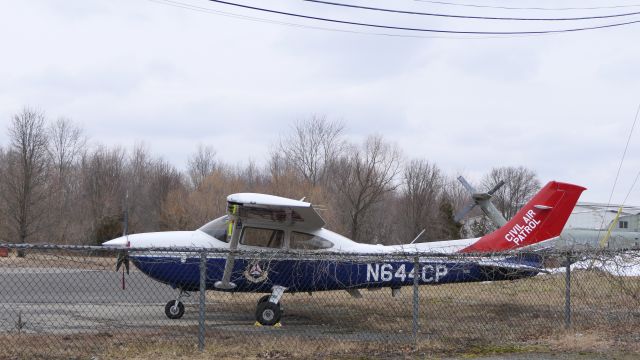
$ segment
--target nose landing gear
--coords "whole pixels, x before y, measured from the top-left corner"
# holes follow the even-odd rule
[[[189,296],[188,293],[181,289],[176,299],[174,300],[170,300],[165,306],[165,312],[166,316],[170,319],[179,319],[183,316],[185,311],[184,305],[181,301],[180,302],[181,298]]]

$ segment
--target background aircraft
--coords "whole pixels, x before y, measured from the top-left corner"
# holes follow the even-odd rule
[[[412,285],[416,276],[419,284],[438,284],[477,281],[510,280],[537,274],[541,269],[541,258],[534,255],[515,255],[506,253],[499,257],[488,256],[492,253],[525,248],[537,248],[543,243],[558,236],[584,188],[576,185],[550,181],[506,224],[492,233],[479,238],[387,246],[358,243],[322,227],[326,224],[310,203],[263,194],[241,193],[228,196],[228,213],[194,231],[157,232],[128,235],[105,242],[105,246],[122,248],[125,253],[118,261],[127,265],[129,258],[142,273],[180,290],[177,298],[169,301],[165,307],[166,316],[173,319],[180,318],[184,312],[184,306],[180,300],[186,291],[198,291],[200,279],[199,258],[193,253],[168,252],[160,253],[147,250],[153,248],[195,248],[210,249],[206,262],[206,289],[235,292],[271,292],[258,300],[255,320],[264,325],[273,325],[279,322],[282,312],[280,301],[284,293],[346,290],[353,296],[360,296],[358,289],[388,287],[395,291],[403,286]],[[406,260],[391,257],[366,263],[341,256],[345,254],[371,254],[406,255]],[[444,256],[419,257],[417,266],[410,255],[428,253],[437,254],[474,253],[479,256],[453,260]],[[283,250],[303,254],[325,254],[325,256],[269,256]],[[232,250],[248,250],[254,253],[216,253],[215,249]]]

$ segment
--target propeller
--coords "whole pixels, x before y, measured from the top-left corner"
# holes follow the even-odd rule
[[[118,272],[122,266],[122,288],[124,290],[126,289],[125,280],[125,270],[127,275],[129,275],[130,265],[129,254],[128,250],[122,250],[118,251],[116,263],[116,267],[115,271]],[[123,221],[123,237],[126,237],[128,234],[128,191],[125,196],[124,218]],[[129,244],[127,240],[127,246]]]
[[[470,184],[466,180],[463,176],[459,176],[458,179],[463,186],[471,195],[473,202],[468,204],[460,211],[455,215],[454,220],[459,223],[464,217],[478,205],[479,205],[486,214],[500,226],[507,222],[504,218],[490,201],[494,193],[495,193],[506,183],[502,180],[486,193],[480,193]]]

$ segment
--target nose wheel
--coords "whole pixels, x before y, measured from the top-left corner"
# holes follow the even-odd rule
[[[165,308],[165,312],[166,316],[170,319],[177,319],[181,318],[184,314],[185,309],[183,303],[179,301],[175,300],[171,300],[166,304]]]
[[[165,312],[166,316],[170,319],[180,319],[184,315],[185,309],[184,305],[181,301],[181,298],[184,297],[189,296],[189,294],[181,289],[176,299],[174,300],[170,300],[165,306]]]
[[[279,286],[274,286],[272,289],[272,294],[261,297],[258,301],[256,311],[256,321],[263,326],[272,326],[278,324],[280,321],[283,311],[279,301],[283,294],[286,288]]]

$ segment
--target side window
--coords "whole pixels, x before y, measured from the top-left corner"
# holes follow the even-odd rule
[[[290,240],[290,248],[295,249],[312,250],[327,249],[333,247],[333,243],[323,238],[309,234],[297,232],[292,232]]]
[[[280,248],[282,245],[284,237],[284,233],[282,230],[278,230],[261,228],[245,227],[243,230],[243,234],[240,243],[244,245],[260,247],[275,248]]]

